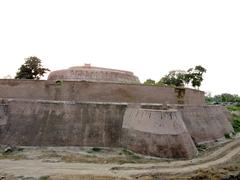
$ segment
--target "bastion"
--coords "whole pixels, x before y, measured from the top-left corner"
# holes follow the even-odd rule
[[[204,97],[204,92],[195,89],[153,86],[149,86],[140,84],[139,80],[132,72],[94,67],[88,65],[74,67],[64,70],[54,71],[49,74],[48,80],[18,80],[0,79],[0,144],[11,145],[38,146],[82,146],[105,147],[120,147],[127,148],[137,153],[166,158],[194,158],[198,153],[196,145],[208,142],[213,142],[222,138],[233,131],[227,110],[221,106],[209,106],[205,104]]]
[[[139,84],[140,82],[138,78],[132,72],[120,70],[110,69],[97,67],[93,67],[89,64],[85,64],[84,66],[75,66],[68,69],[55,71],[51,72],[48,77],[48,80],[60,80],[58,79],[69,81],[82,81],[101,82],[105,82],[122,83],[135,84]]]

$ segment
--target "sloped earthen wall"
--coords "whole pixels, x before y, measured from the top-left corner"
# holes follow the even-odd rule
[[[1,103],[0,101],[0,126],[6,125],[8,117],[7,114],[8,107],[5,103]]]
[[[121,142],[123,146],[132,150],[136,152],[148,155],[161,157],[176,158],[192,158],[197,154],[197,150],[186,128],[181,116],[181,113],[175,110],[157,110],[137,108],[132,107],[127,109],[124,116],[122,132],[122,137]]]
[[[0,104],[0,144],[19,145],[54,146],[89,146],[126,147],[134,151],[147,155],[176,158],[190,158],[195,156],[197,152],[194,142],[197,144],[215,140],[224,137],[225,134],[233,132],[233,129],[227,115],[225,108],[220,106],[174,106],[175,110],[161,110],[164,106],[153,104],[142,104],[142,108],[138,107],[132,107],[124,103],[84,102],[64,101],[28,100],[12,99],[6,100]]]
[[[73,146],[77,145],[84,146],[105,146],[112,147],[119,146],[123,115],[125,111],[126,105],[122,104],[94,103],[55,102],[50,101],[8,100],[8,119],[6,123],[1,125],[0,138],[0,144],[20,145],[43,146]]]
[[[177,106],[176,108],[181,112],[183,120],[189,132],[196,143],[202,143],[214,141],[218,139],[222,138],[227,134],[234,132],[233,128],[230,121],[229,116],[225,107],[221,106],[188,106],[184,105],[186,106]]]

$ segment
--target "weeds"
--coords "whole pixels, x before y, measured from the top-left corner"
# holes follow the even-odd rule
[[[196,146],[199,152],[203,152],[207,150],[207,145],[203,144],[197,144]]]
[[[233,105],[231,106],[227,106],[227,109],[230,111],[240,111],[240,106],[236,106],[235,104],[235,106]]]
[[[235,132],[240,132],[240,116],[238,116],[234,115],[233,118],[232,124]]]
[[[226,139],[231,139],[231,135],[229,133],[225,133],[224,136]]]
[[[38,179],[41,180],[48,180],[49,178],[49,176],[42,176]]]

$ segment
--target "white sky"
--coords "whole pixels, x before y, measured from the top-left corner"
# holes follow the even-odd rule
[[[0,0],[0,78],[9,74],[14,77],[17,70],[24,62],[24,58],[34,55],[42,59],[44,66],[53,70],[64,69],[72,66],[90,63],[96,66],[133,71],[138,76],[142,82],[148,78],[158,80],[170,70],[179,69],[187,69],[196,65],[201,65],[208,69],[201,89],[216,94],[226,92],[240,94],[240,78],[239,74],[240,68],[240,0],[197,0],[163,0],[84,0]]]

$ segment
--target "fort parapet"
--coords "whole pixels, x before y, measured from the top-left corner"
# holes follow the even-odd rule
[[[139,103],[154,103],[181,104],[202,105],[205,103],[204,96],[204,92],[192,89],[165,87],[152,86],[148,86],[140,84],[128,84],[120,83],[98,82],[76,81],[57,81],[49,80],[45,81],[41,80],[11,80],[0,80],[0,98],[36,99],[47,100],[72,101],[82,101],[105,102],[116,102]]]

